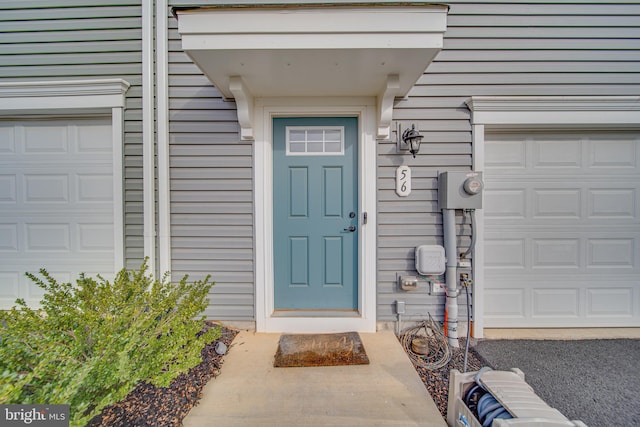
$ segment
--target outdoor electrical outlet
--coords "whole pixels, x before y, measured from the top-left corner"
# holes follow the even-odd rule
[[[417,289],[418,287],[418,278],[415,276],[398,276],[398,280],[400,288],[405,291],[412,291]]]
[[[404,314],[405,312],[405,302],[403,301],[396,301],[396,314]]]

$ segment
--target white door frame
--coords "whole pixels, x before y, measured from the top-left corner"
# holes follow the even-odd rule
[[[311,333],[352,331],[375,332],[376,328],[376,176],[376,98],[260,98],[255,100],[254,189],[256,331],[261,332],[300,332]],[[298,316],[292,317],[274,316],[273,217],[273,199],[272,120],[276,117],[326,117],[349,116],[358,118],[359,134],[358,146],[359,160],[358,187],[359,216],[358,269],[358,316],[344,316],[334,313],[330,316]],[[363,214],[367,212],[367,224],[363,223]]]
[[[473,169],[477,171],[485,171],[485,129],[519,129],[542,128],[580,129],[589,128],[605,129],[609,127],[614,128],[638,128],[640,123],[640,97],[635,96],[475,96],[466,101],[471,112]],[[476,237],[476,248],[474,252],[473,275],[474,279],[473,300],[473,333],[475,338],[483,338],[484,330],[484,291],[485,277],[484,264],[485,260],[484,247],[484,213],[482,209],[476,211],[475,231]]]

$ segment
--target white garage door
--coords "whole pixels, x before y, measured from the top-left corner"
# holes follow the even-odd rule
[[[487,134],[485,149],[485,287],[485,323],[487,327],[567,327],[640,326],[640,132],[558,132],[520,132]]]
[[[41,300],[42,292],[23,273],[35,272],[44,266],[58,281],[74,281],[80,273],[114,275],[114,259],[113,154],[111,132],[111,118],[79,120],[61,119],[22,121],[0,121],[0,309],[13,306],[16,297],[25,298],[30,304]]]

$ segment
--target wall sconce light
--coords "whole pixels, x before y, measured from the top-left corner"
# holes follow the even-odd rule
[[[419,133],[415,128],[415,124],[412,124],[411,129],[405,129],[402,133],[400,122],[397,125],[397,146],[399,150],[409,151],[413,155],[414,159],[420,148],[421,141],[424,136]]]

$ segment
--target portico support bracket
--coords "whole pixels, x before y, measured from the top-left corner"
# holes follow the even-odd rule
[[[253,112],[254,102],[253,97],[246,86],[241,76],[231,76],[229,79],[229,90],[234,96],[237,108],[238,121],[240,125],[241,129],[240,135],[242,140],[254,140],[253,123]]]
[[[377,139],[390,139],[390,128],[393,115],[393,109],[395,98],[400,95],[400,85],[399,76],[396,74],[387,75],[386,84],[381,93],[377,97],[377,118],[378,122],[377,129]]]

